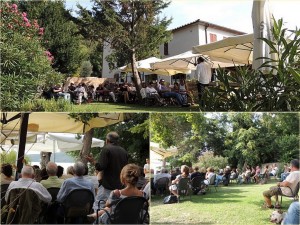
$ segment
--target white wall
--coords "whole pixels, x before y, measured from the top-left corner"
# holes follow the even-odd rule
[[[114,74],[118,72],[116,70],[110,71],[108,63],[106,60],[106,57],[111,54],[111,51],[110,44],[109,44],[105,42],[104,41],[103,52],[103,61],[102,74],[102,78],[114,78]]]

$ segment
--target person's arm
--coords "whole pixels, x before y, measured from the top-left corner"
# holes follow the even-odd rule
[[[287,181],[282,181],[284,182],[278,182],[277,185],[279,187],[290,187],[291,185],[291,183]]]

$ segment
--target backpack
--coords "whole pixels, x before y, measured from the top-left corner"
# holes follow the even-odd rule
[[[168,204],[177,203],[178,201],[176,196],[174,195],[168,195],[170,196],[166,196],[163,201],[164,204]]]

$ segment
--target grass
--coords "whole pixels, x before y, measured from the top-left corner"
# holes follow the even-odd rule
[[[163,197],[157,196],[151,196],[151,207],[150,212],[151,224],[230,224],[261,225],[272,224],[270,221],[270,215],[273,210],[269,209],[263,209],[260,207],[264,204],[262,193],[270,187],[275,185],[276,181],[272,180],[267,184],[263,185],[255,184],[242,184],[244,185],[231,184],[227,187],[221,186],[218,187],[218,192],[213,188],[204,195],[192,195],[190,200],[188,196],[181,200],[179,204],[163,204]],[[291,202],[289,198],[283,197],[282,208],[286,212]]]
[[[102,103],[92,103],[80,105],[75,105],[73,106],[71,111],[74,112],[127,112],[199,112],[199,106],[197,105],[192,106],[188,107],[170,106],[163,107],[155,106],[144,106],[140,104],[133,104],[111,103],[104,103],[100,102]]]

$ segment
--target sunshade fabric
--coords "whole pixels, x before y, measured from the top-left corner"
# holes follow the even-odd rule
[[[25,149],[25,153],[36,152],[53,152],[51,153],[60,152],[67,152],[72,151],[81,150],[83,146],[83,141],[84,135],[80,135],[68,133],[56,133],[40,134],[28,132],[26,137],[35,137],[35,141],[27,139]],[[15,137],[13,147],[11,144],[13,143],[6,142],[4,146],[1,146],[5,149],[18,150],[18,137]],[[96,138],[92,138],[92,143],[91,147],[104,147],[104,141]],[[10,135],[9,138],[13,138]]]
[[[186,52],[173,56],[163,59],[162,60],[157,62],[151,63],[151,67],[154,69],[166,69],[183,70],[187,70],[185,69],[192,70],[196,70],[197,58],[201,56],[205,59],[211,64],[212,68],[225,67],[233,67],[234,65],[231,61],[223,59],[212,58],[215,60],[213,60],[206,55],[200,54],[193,54],[191,50]]]
[[[176,155],[178,151],[177,147],[174,147],[174,146],[167,149],[163,148],[158,144],[160,143],[150,142],[150,150],[160,155],[163,159],[169,157],[173,155]]]
[[[245,35],[241,35],[227,38],[220,41],[214,42],[209,44],[196,46],[193,47],[193,53],[197,53],[210,56],[211,60],[228,60],[234,63],[239,64],[252,64],[253,58],[253,34],[249,34]]]
[[[123,120],[123,113],[99,113],[97,118],[91,119],[86,126],[80,121],[75,122],[75,119],[71,118],[67,113],[42,113],[34,112],[29,115],[28,127],[28,131],[37,132],[46,132],[69,133],[83,133],[88,131],[92,128],[99,127],[104,127],[113,124],[117,123]],[[6,124],[1,124],[1,130],[8,131],[18,131],[20,127],[20,118],[15,120],[11,121]],[[8,119],[19,113],[13,112],[4,113]]]
[[[161,61],[161,59],[155,57],[152,57],[142,60],[136,62],[137,68],[138,71],[141,72],[152,73],[160,75],[164,75],[169,76],[174,75],[180,73],[186,73],[184,74],[190,73],[190,70],[188,68],[184,69],[180,69],[178,70],[170,68],[164,69],[166,68],[158,69],[152,69],[151,67],[151,63],[153,63]],[[124,72],[132,72],[131,64],[128,64],[128,65],[121,67],[120,70]]]

